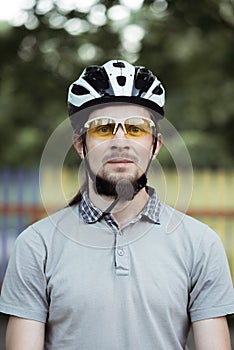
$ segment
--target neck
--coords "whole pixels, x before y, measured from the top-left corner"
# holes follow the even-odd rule
[[[135,217],[142,211],[146,204],[148,200],[149,196],[144,187],[143,189],[138,192],[132,200],[128,201],[122,199],[118,201],[116,205],[111,212],[119,226],[122,227],[128,222]],[[113,202],[116,198],[108,196],[98,194],[93,190],[93,186],[89,184],[89,197],[95,206],[104,212]]]

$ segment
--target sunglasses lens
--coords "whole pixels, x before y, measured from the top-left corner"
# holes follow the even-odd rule
[[[125,126],[127,133],[127,137],[130,138],[143,137],[147,135],[148,134],[152,134],[152,130],[151,121],[143,118],[130,118],[125,121]]]
[[[113,137],[113,133],[115,126],[115,121],[111,119],[107,118],[99,118],[90,122],[90,123],[87,130],[88,134],[94,138],[105,140],[111,139]]]
[[[114,119],[108,118],[98,118],[91,121],[86,124],[87,129],[87,133],[92,137],[97,139],[108,140],[113,138],[118,128],[118,125],[124,125],[123,129],[126,137],[130,139],[134,139],[139,137],[143,137],[148,134],[152,134],[152,128],[154,124],[151,120],[141,117],[137,117],[127,118],[123,120]]]

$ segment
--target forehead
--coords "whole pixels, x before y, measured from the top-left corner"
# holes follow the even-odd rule
[[[117,118],[121,118],[133,116],[141,116],[149,118],[151,118],[151,115],[149,110],[142,106],[134,104],[116,104],[118,103],[114,104],[103,106],[95,108],[90,114],[88,119],[93,119],[97,117],[106,116],[110,117],[111,116]]]

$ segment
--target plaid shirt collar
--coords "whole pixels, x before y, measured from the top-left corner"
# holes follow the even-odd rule
[[[103,213],[100,209],[96,208],[89,198],[87,192],[84,192],[81,201],[79,205],[80,210],[80,214],[84,222],[89,224],[94,223],[98,221],[103,217]],[[148,186],[149,191],[148,191],[150,196],[148,201],[145,207],[142,212],[138,215],[139,218],[144,217],[148,218],[148,219],[156,224],[160,224],[160,222],[159,218],[161,205],[156,192],[153,188],[149,187]]]

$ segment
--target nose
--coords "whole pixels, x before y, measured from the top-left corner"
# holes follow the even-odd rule
[[[124,137],[125,139],[125,133],[122,125],[120,123],[117,127],[117,129],[114,136],[115,137],[119,138],[120,136],[120,138]]]
[[[129,149],[129,140],[127,139],[122,126],[120,125],[118,125],[117,130],[112,140],[111,141],[111,148],[114,149],[120,148]]]

